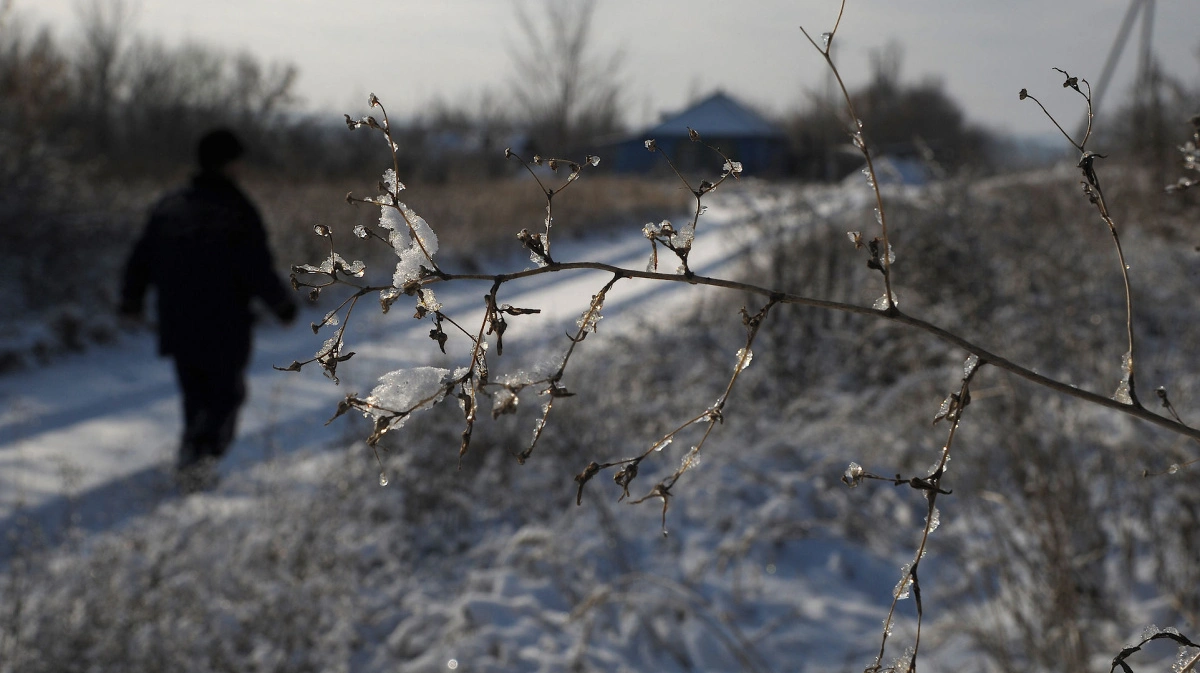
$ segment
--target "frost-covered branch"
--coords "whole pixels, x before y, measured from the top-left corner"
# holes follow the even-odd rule
[[[1088,122],[1082,138],[1076,142],[1059,124],[1040,101],[1025,89],[1020,89],[1019,100],[1033,100],[1081,155],[1077,167],[1081,169],[1084,179],[1082,183],[1084,193],[1096,208],[1109,230],[1115,246],[1124,285],[1126,315],[1127,351],[1122,357],[1122,378],[1113,397],[1119,402],[1137,407],[1142,407],[1137,395],[1135,372],[1135,340],[1133,324],[1133,301],[1129,273],[1130,267],[1126,260],[1115,223],[1109,211],[1095,166],[1096,159],[1107,158],[1087,149],[1087,143],[1091,136],[1094,118],[1091,88],[1087,80],[1072,76],[1063,69],[1053,68],[1066,78],[1061,87],[1072,89],[1085,100]]]
[[[752,316],[743,308],[741,312],[742,320],[747,332],[745,344],[737,353],[732,375],[724,391],[714,404],[658,439],[651,446],[638,456],[602,464],[593,461],[574,479],[578,484],[577,505],[582,504],[583,489],[589,481],[603,470],[620,466],[620,470],[614,474],[614,482],[623,489],[619,501],[629,497],[629,484],[637,477],[640,463],[670,445],[681,432],[694,425],[703,424],[704,428],[702,436],[684,455],[678,468],[669,476],[661,480],[642,498],[631,501],[632,505],[659,498],[662,502],[662,533],[667,536],[666,517],[672,489],[684,473],[698,465],[701,451],[717,424],[724,422],[724,409],[739,377],[753,359],[753,343],[771,307],[778,303],[773,297],[759,312]]]
[[[870,148],[864,133],[864,123],[856,111],[852,97],[832,57],[833,43],[845,12],[846,0],[842,0],[835,25],[832,30],[821,35],[822,44],[818,44],[804,28],[799,28],[812,45],[823,57],[827,66],[837,82],[850,119],[848,132],[853,145],[862,155],[866,163],[864,171],[876,201],[875,214],[881,233],[878,243],[885,252],[880,259],[878,254],[874,254],[878,269],[883,275],[885,292],[875,304],[876,308],[887,311],[895,308],[897,302],[892,290],[891,265],[894,259],[890,246],[885,207]]]
[[[918,571],[940,519],[938,499],[953,492],[943,482],[965,409],[971,402],[971,384],[983,364],[1009,372],[1037,386],[1136,418],[1200,442],[1200,429],[1186,424],[1162,390],[1159,395],[1167,414],[1153,412],[1138,401],[1134,372],[1135,350],[1132,297],[1127,262],[1094,165],[1101,156],[1086,149],[1092,130],[1092,100],[1088,82],[1067,75],[1065,86],[1078,92],[1087,104],[1089,123],[1080,140],[1062,133],[1079,152],[1084,191],[1111,232],[1124,278],[1128,347],[1122,362],[1123,378],[1115,395],[1099,394],[1044,375],[961,334],[900,310],[893,289],[894,252],[890,243],[886,208],[863,125],[830,51],[846,8],[843,0],[833,30],[822,35],[820,44],[804,31],[838,82],[850,121],[849,137],[864,159],[880,236],[867,238],[860,230],[847,232],[852,244],[867,254],[867,267],[883,276],[884,295],[868,306],[811,296],[780,287],[696,274],[689,264],[707,195],[742,174],[742,165],[689,129],[691,140],[711,150],[722,163],[710,180],[690,180],[652,139],[645,141],[646,150],[658,154],[696,201],[689,220],[679,227],[667,220],[640,227],[651,248],[644,270],[591,261],[564,261],[551,254],[555,198],[600,161],[590,154],[581,162],[536,156],[527,161],[508,149],[505,156],[520,163],[545,198],[545,218],[534,234],[522,227],[515,235],[536,266],[506,273],[457,273],[435,261],[439,241],[432,227],[399,199],[404,186],[398,178],[396,151],[385,114],[382,124],[371,117],[346,121],[350,127],[379,131],[389,144],[394,166],[383,174],[379,196],[347,199],[381,208],[378,224],[358,226],[356,236],[386,243],[399,257],[389,285],[362,285],[363,263],[342,260],[327,229],[316,230],[329,240],[329,256],[319,264],[294,266],[293,284],[316,295],[335,285],[346,285],[353,293],[312,328],[338,327],[313,359],[291,363],[291,371],[316,361],[336,382],[336,365],[354,354],[343,350],[346,326],[359,298],[377,291],[383,312],[405,297],[415,298],[414,319],[431,321],[430,335],[442,354],[461,360],[455,368],[421,366],[388,372],[367,397],[346,396],[336,416],[356,409],[375,421],[367,443],[374,449],[385,433],[402,427],[410,416],[452,397],[458,400],[463,416],[459,461],[467,454],[480,410],[490,408],[493,420],[519,411],[522,395],[543,397],[527,445],[511,454],[522,465],[532,456],[562,399],[576,395],[566,381],[573,355],[589,336],[596,334],[608,293],[620,281],[634,279],[712,287],[758,297],[764,302],[757,314],[741,309],[745,340],[732,363],[732,371],[716,402],[691,415],[629,458],[593,459],[575,476],[577,504],[581,504],[585,486],[599,473],[612,469],[619,500],[636,504],[660,499],[664,536],[668,506],[682,477],[697,466],[707,442],[722,421],[741,374],[751,362],[756,337],[776,306],[793,305],[861,316],[903,326],[931,336],[968,354],[956,391],[948,395],[934,417],[934,425],[945,420],[948,430],[938,459],[927,473],[905,478],[880,476],[852,462],[842,478],[850,487],[874,480],[912,488],[924,496],[926,517],[912,560],[902,569],[883,628],[879,651],[868,671],[916,670],[925,617]],[[504,353],[504,337],[511,321],[540,311],[535,307],[517,307],[504,302],[510,282],[587,269],[609,275],[586,303],[574,328],[549,347],[558,350],[549,372],[497,374],[492,370]],[[457,322],[444,312],[433,291],[446,283],[489,283],[477,323]],[[646,462],[653,462],[681,437],[697,435],[676,468],[637,499],[629,489]],[[883,665],[900,600],[912,596],[917,609],[916,631],[912,645],[889,669]],[[467,343],[465,349],[447,351],[447,324]],[[674,273],[665,271],[660,248],[679,259]],[[567,174],[554,185],[538,167]],[[1113,662],[1122,666],[1134,648]],[[1020,97],[1042,103],[1022,89]],[[373,95],[369,105],[384,108]]]
[[[1192,139],[1177,148],[1182,156],[1184,170],[1200,173],[1200,114],[1191,117],[1190,122],[1193,128]],[[1200,185],[1200,177],[1186,175],[1181,177],[1174,183],[1166,187],[1166,192],[1179,192]]]
[[[948,395],[933,420],[934,425],[944,420],[951,424],[938,461],[930,468],[928,476],[904,479],[898,475],[892,480],[865,472],[857,463],[851,463],[844,474],[843,481],[852,488],[858,486],[865,479],[889,481],[898,486],[906,484],[923,493],[927,501],[926,516],[919,544],[912,560],[902,567],[901,576],[893,592],[893,599],[884,623],[879,651],[874,663],[867,671],[877,672],[882,670],[888,640],[892,634],[898,602],[913,596],[917,612],[916,633],[912,647],[886,671],[915,671],[919,652],[924,613],[918,568],[927,551],[929,536],[940,526],[940,513],[936,505],[939,495],[951,495],[940,487],[951,456],[951,451],[962,417],[962,412],[970,402],[970,383],[984,362],[973,353],[965,360],[959,391]]]

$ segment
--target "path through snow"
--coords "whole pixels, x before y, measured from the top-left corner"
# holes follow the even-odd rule
[[[103,530],[150,510],[176,493],[170,476],[180,428],[179,399],[169,361],[156,357],[153,335],[141,333],[46,366],[0,376],[0,536],[9,531],[26,515],[50,531],[68,523],[84,530]],[[402,301],[390,315],[382,316],[368,300],[358,310],[346,336],[357,357],[338,368],[343,383],[336,387],[313,366],[300,373],[282,373],[271,367],[307,358],[328,335],[313,336],[304,323],[319,316],[306,315],[291,329],[271,324],[258,328],[256,347],[248,373],[249,397],[241,417],[238,438],[220,467],[224,476],[286,453],[345,443],[346,423],[324,424],[344,394],[369,391],[378,375],[393,369],[437,362],[442,357],[428,336],[429,322],[410,319]],[[506,335],[506,361],[536,342],[557,338],[556,353],[567,347],[563,336],[609,276],[596,272],[566,272],[535,277],[504,286],[500,299],[516,306],[542,308],[541,315],[514,318]],[[753,232],[738,226],[753,203],[734,192],[702,216],[690,263],[697,274],[716,275],[730,271]],[[689,285],[623,280],[609,292],[602,332],[633,328],[642,320],[656,321],[699,291]],[[599,261],[637,270],[645,267],[650,246],[638,228],[626,232],[555,241],[556,259]],[[458,282],[435,288],[446,313],[475,325],[487,283]]]

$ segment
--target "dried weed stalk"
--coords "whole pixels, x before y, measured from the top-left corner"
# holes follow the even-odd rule
[[[1125,290],[1126,324],[1128,347],[1121,361],[1123,376],[1113,397],[1119,402],[1141,408],[1135,382],[1135,342],[1133,322],[1133,301],[1129,275],[1130,267],[1126,260],[1119,238],[1116,225],[1109,211],[1096,169],[1096,161],[1107,157],[1086,149],[1093,130],[1094,116],[1091,88],[1087,80],[1072,76],[1063,69],[1053,68],[1065,77],[1062,87],[1073,90],[1085,100],[1087,115],[1087,123],[1081,139],[1075,141],[1054,118],[1040,101],[1025,89],[1019,91],[1020,100],[1032,99],[1080,154],[1077,166],[1082,171],[1083,177],[1082,185],[1084,193],[1095,207],[1108,228],[1115,245]]]
[[[1182,156],[1185,170],[1200,173],[1200,113],[1189,119],[1193,129],[1192,139],[1178,148]],[[1176,183],[1166,186],[1167,192],[1175,192],[1187,190],[1200,184],[1200,178],[1193,176],[1181,176]]]
[[[382,104],[373,94],[367,102],[382,112],[382,122],[371,116],[347,120],[348,127],[381,133],[394,160],[379,185],[380,195],[364,198],[347,195],[347,201],[381,208],[378,226],[358,226],[355,235],[389,245],[400,259],[390,285],[363,284],[364,263],[346,261],[337,253],[331,231],[319,224],[315,232],[327,240],[330,254],[320,264],[293,266],[292,284],[315,296],[331,286],[344,285],[353,292],[312,328],[316,332],[325,327],[337,327],[314,357],[281,369],[298,370],[315,362],[337,383],[337,366],[355,354],[345,349],[347,324],[359,299],[376,292],[384,312],[403,297],[414,298],[414,318],[431,322],[430,337],[444,354],[451,337],[467,346],[453,353],[461,362],[457,368],[420,367],[389,372],[369,396],[348,395],[339,405],[334,418],[356,409],[375,421],[367,443],[374,449],[385,433],[401,427],[410,415],[453,397],[459,401],[463,422],[458,460],[467,454],[481,407],[489,407],[493,418],[516,412],[523,396],[544,397],[528,445],[512,454],[521,464],[531,457],[559,399],[575,395],[564,383],[576,347],[597,330],[607,294],[618,282],[632,278],[715,287],[758,296],[765,300],[758,312],[740,311],[746,338],[732,365],[729,380],[717,399],[633,456],[611,460],[594,459],[575,476],[579,505],[586,485],[601,472],[612,469],[619,501],[661,501],[664,536],[668,506],[683,475],[697,465],[706,442],[720,423],[743,370],[751,363],[755,338],[777,304],[792,304],[872,317],[924,331],[968,354],[957,389],[946,398],[932,421],[949,425],[939,457],[926,475],[882,477],[852,462],[842,479],[852,487],[871,479],[913,488],[926,499],[926,519],[914,556],[902,570],[883,629],[879,651],[868,671],[916,671],[924,616],[918,570],[939,520],[938,499],[952,493],[942,485],[974,378],[985,363],[1050,390],[1118,411],[1200,442],[1200,429],[1184,423],[1160,388],[1159,396],[1168,415],[1158,414],[1139,403],[1134,373],[1135,347],[1129,268],[1095,165],[1104,156],[1087,149],[1092,129],[1092,101],[1089,83],[1064,72],[1065,86],[1082,96],[1090,121],[1081,139],[1072,138],[1047,111],[1046,115],[1080,153],[1083,191],[1109,229],[1115,246],[1125,288],[1127,348],[1122,361],[1123,377],[1115,395],[1097,394],[1037,373],[952,332],[900,311],[893,290],[893,255],[884,200],[863,126],[830,51],[846,8],[843,0],[833,29],[815,40],[802,29],[839,84],[849,117],[848,136],[866,162],[864,172],[873,191],[879,235],[868,240],[860,231],[848,232],[853,245],[868,252],[867,266],[882,275],[883,295],[871,306],[825,300],[771,287],[696,274],[688,262],[708,194],[742,173],[742,166],[690,130],[691,140],[708,147],[723,162],[718,176],[694,185],[652,139],[645,142],[646,150],[660,154],[695,200],[691,220],[678,227],[668,221],[646,224],[641,231],[651,244],[646,269],[630,269],[593,261],[561,261],[552,254],[555,198],[600,162],[594,155],[579,161],[533,156],[529,161],[506,149],[506,157],[521,164],[545,197],[545,218],[537,234],[522,228],[516,235],[536,267],[501,274],[451,273],[436,262],[437,238],[427,222],[401,201],[397,151]],[[496,377],[491,370],[503,351],[503,338],[510,320],[540,312],[502,302],[503,289],[511,281],[581,269],[597,271],[610,275],[586,305],[552,372],[541,376]],[[464,326],[445,313],[433,293],[439,283],[490,282],[475,326]],[[637,497],[629,492],[640,468],[693,429],[700,435],[681,456],[678,468]],[[883,665],[900,600],[913,596],[918,617],[913,644],[889,666]],[[679,260],[674,272],[664,272],[659,247]],[[1121,652],[1112,665],[1130,671],[1126,661],[1141,645]],[[1023,89],[1019,98],[1042,103]],[[1189,640],[1163,632],[1152,637]],[[1194,669],[1194,657],[1182,670]],[[1195,160],[1195,147],[1184,151]]]

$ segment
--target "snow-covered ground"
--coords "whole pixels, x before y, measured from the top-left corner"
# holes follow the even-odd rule
[[[11,524],[13,514],[61,510],[66,499],[86,503],[76,513],[88,527],[104,527],[157,502],[171,490],[165,481],[180,431],[179,398],[169,361],[157,357],[152,335],[142,332],[121,341],[62,359],[50,365],[0,376],[0,523],[0,531]],[[346,337],[358,355],[339,369],[343,383],[337,388],[313,366],[303,373],[283,373],[273,370],[315,350],[321,343],[306,327],[308,319],[319,320],[319,314],[304,316],[293,327],[285,328],[267,321],[260,327],[248,377],[249,397],[241,418],[239,438],[220,467],[226,475],[285,453],[328,446],[346,438],[339,425],[324,425],[346,392],[368,392],[373,378],[390,369],[421,365],[436,357],[436,346],[428,337],[428,321],[405,320],[406,308],[384,317],[367,300]],[[605,273],[569,272],[505,285],[502,302],[540,308],[542,314],[514,319],[505,341],[510,353],[521,351],[521,341],[559,335],[587,308],[588,298],[604,283]],[[715,207],[703,217],[691,263],[697,274],[716,274],[732,269],[750,232],[733,231],[743,213],[734,199],[731,206]],[[624,233],[557,242],[553,251],[560,261],[599,261],[629,268],[645,268],[650,243],[636,229]],[[609,295],[610,318],[605,321],[605,332],[620,330],[622,322],[639,320],[636,303],[662,312],[685,301],[686,287],[662,288],[642,280],[620,283]],[[448,315],[466,317],[478,313],[489,284],[464,282],[437,291]],[[117,494],[134,510],[123,512],[106,499]]]
[[[631,455],[716,399],[728,377],[742,334],[735,312],[702,287],[625,279],[610,292],[598,333],[585,342],[564,383],[581,395],[558,406],[535,456],[520,467],[507,451],[527,440],[533,419],[506,417],[481,429],[460,471],[457,467],[458,416],[452,403],[424,413],[385,440],[384,466],[392,482],[381,489],[375,459],[362,443],[366,426],[352,415],[324,424],[346,392],[367,393],[384,371],[420,365],[452,366],[402,301],[385,317],[365,302],[346,333],[355,357],[339,366],[340,387],[314,369],[288,374],[270,367],[308,358],[326,337],[297,327],[261,326],[239,438],[221,466],[222,484],[211,492],[180,498],[169,479],[180,414],[170,368],[145,333],[0,380],[0,526],[6,542],[0,562],[0,671],[102,670],[559,671],[853,671],[873,662],[894,586],[921,530],[920,495],[888,486],[847,490],[837,480],[850,458],[897,470],[922,469],[938,450],[927,423],[961,365],[961,354],[926,346],[888,355],[896,337],[852,324],[850,354],[828,345],[832,366],[818,349],[808,370],[814,382],[779,381],[765,352],[751,364],[698,469],[689,473],[670,504],[663,536],[660,504],[619,505],[607,473],[589,483],[578,508],[572,477],[590,461]],[[1015,425],[1005,416],[1010,383],[987,379],[976,395],[996,421],[973,417],[954,469],[959,490],[922,568],[927,612],[920,668],[927,670],[999,670],[973,653],[989,623],[1020,631],[1005,608],[1047,591],[1040,578],[992,603],[971,601],[987,578],[1004,577],[987,546],[1037,541],[1039,521],[1012,520],[998,467],[986,465],[1028,421],[1036,433],[1069,423],[1085,457],[1132,440],[1129,425],[1107,413],[1090,416],[1041,403]],[[864,205],[862,188],[821,190],[799,208],[794,195],[735,185],[703,215],[691,262],[698,274],[733,274],[745,247],[773,232],[751,223],[751,211],[802,211],[825,219]],[[500,301],[544,312],[512,318],[497,371],[539,367],[567,348],[565,336],[607,275],[573,271],[504,285]],[[650,246],[639,230],[555,241],[556,260],[591,260],[644,269]],[[448,314],[474,326],[488,283],[462,282],[436,289]],[[1145,596],[1122,606],[1130,623],[1170,612],[1149,587],[1150,565],[1138,571]],[[634,488],[640,494],[674,468],[683,439],[644,466]],[[885,666],[912,641],[912,600],[902,603]],[[819,377],[822,365],[871,375],[866,383]],[[810,344],[783,333],[783,344],[803,362]],[[1001,554],[1020,572],[1039,572],[1010,548]],[[1016,528],[1011,540],[986,526],[1007,521]],[[1105,640],[1120,640],[1144,625],[1118,633],[1105,621]],[[706,319],[700,305],[730,314]],[[507,269],[529,264],[512,256]],[[904,426],[885,418],[917,418]]]
[[[426,582],[386,582],[366,604],[373,619],[394,625],[377,634],[385,643],[331,646],[334,652],[356,651],[354,670],[560,670],[572,660],[627,671],[631,661],[658,661],[688,670],[691,652],[703,653],[718,670],[774,670],[771,653],[803,645],[814,664],[847,657],[845,643],[821,643],[827,628],[874,629],[883,613],[869,594],[887,590],[878,561],[837,541],[803,540],[767,553],[772,562],[707,581],[685,577],[712,563],[739,565],[740,551],[681,506],[672,512],[674,535],[664,542],[659,535],[654,506],[635,508],[637,524],[614,524],[605,492],[602,503],[520,526],[487,509],[465,527],[475,531],[499,516],[499,529],[472,544],[461,566],[469,567],[483,555],[498,555],[499,563],[478,563],[478,570],[450,573],[407,558],[407,571]],[[261,325],[249,374],[250,391],[236,442],[220,467],[223,485],[215,491],[182,499],[172,484],[170,470],[180,425],[178,396],[168,362],[155,356],[152,336],[144,332],[38,368],[0,377],[0,531],[17,544],[4,547],[5,567],[46,546],[64,559],[104,557],[110,540],[141,540],[162,556],[161,546],[189,549],[188,531],[209,522],[257,536],[248,513],[274,507],[334,478],[351,491],[380,488],[361,474],[374,468],[369,451],[338,449],[361,441],[362,424],[325,422],[346,392],[364,392],[387,370],[439,361],[427,321],[414,321],[399,307],[388,316],[360,308],[346,336],[357,357],[339,367],[340,387],[311,367],[300,373],[278,372],[271,367],[307,357],[323,341],[304,326]],[[541,315],[515,317],[505,337],[505,361],[536,366],[567,346],[565,336],[607,275],[572,271],[505,285],[501,301],[542,309]],[[702,216],[690,263],[695,272],[706,275],[729,274],[757,232],[745,223],[750,209],[772,207],[768,193],[749,198],[744,191],[718,201]],[[600,332],[604,339],[629,337],[687,312],[699,289],[627,279],[610,291]],[[556,241],[555,259],[601,261],[638,270],[646,266],[650,246],[639,230]],[[528,574],[522,567],[545,558],[567,560],[597,544],[611,557],[599,562],[594,593],[555,586],[555,578]],[[488,284],[463,282],[436,289],[448,315],[473,322]],[[359,527],[362,539],[350,545],[354,565],[377,554],[375,541],[390,525]],[[209,542],[182,557],[235,556],[246,539]],[[251,581],[213,577],[199,590],[215,604],[227,603],[225,581]],[[656,631],[663,606],[674,606],[684,630]],[[251,650],[247,660],[268,670],[275,642]],[[389,460],[388,469],[401,473],[388,489],[405,490],[403,457]],[[114,580],[118,594],[137,594],[141,580]],[[432,623],[454,628],[455,638],[425,633]],[[375,561],[404,575],[406,558]],[[787,497],[763,509],[786,519]],[[864,568],[873,568],[870,581],[847,581]],[[747,611],[739,621],[725,611],[734,604]],[[25,650],[22,661],[37,671],[37,657]],[[828,586],[843,585],[848,591],[835,599]],[[379,583],[369,577],[349,580],[368,587]],[[21,603],[51,600],[34,592]],[[550,474],[556,488],[569,476]],[[346,487],[346,469],[360,478]],[[596,534],[598,513],[608,534]],[[656,600],[638,601],[642,593],[658,594]],[[670,643],[676,631],[690,642]]]

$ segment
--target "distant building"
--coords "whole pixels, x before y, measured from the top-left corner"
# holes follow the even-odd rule
[[[726,94],[719,91],[680,112],[667,116],[658,124],[610,146],[600,153],[612,156],[611,167],[618,172],[648,172],[666,167],[662,157],[646,150],[645,141],[652,138],[679,169],[685,171],[720,172],[721,157],[702,144],[689,141],[689,127],[699,133],[703,143],[717,148],[731,159],[742,163],[745,176],[774,176],[782,174],[788,167],[788,138],[782,129]]]

